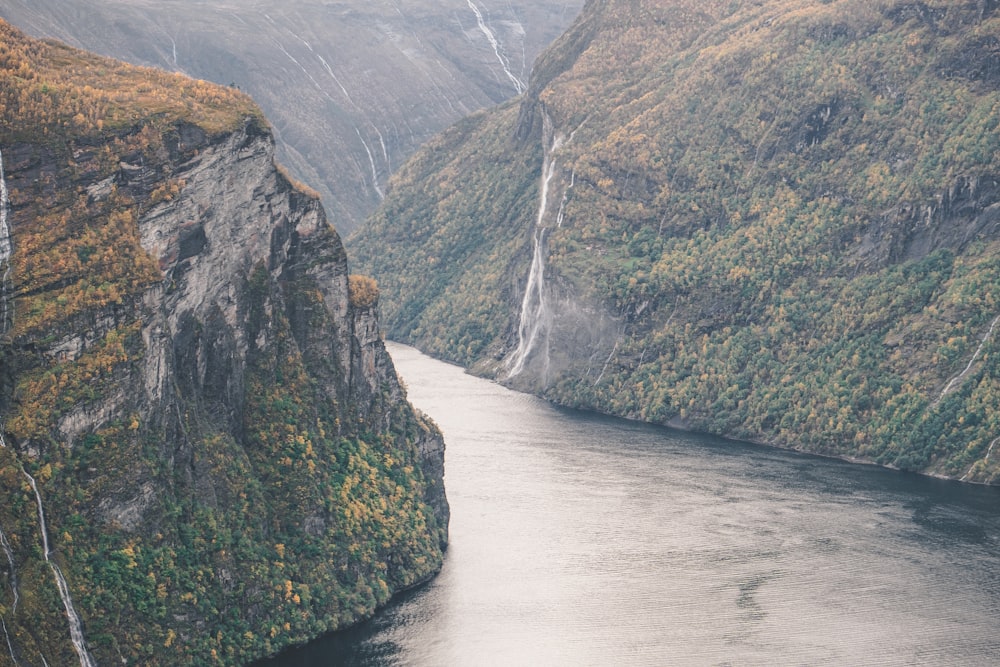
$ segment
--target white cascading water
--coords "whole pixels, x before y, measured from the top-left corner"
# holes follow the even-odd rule
[[[1000,440],[1000,436],[992,441],[988,448],[985,457],[981,460],[984,466],[988,464],[991,456],[996,445]],[[979,461],[975,461],[966,473],[966,474],[958,480],[964,482],[974,471]]]
[[[0,624],[2,624],[2,627],[11,658],[15,666],[20,664],[17,659],[15,655],[8,631],[6,625],[5,620],[0,616]]]
[[[13,309],[9,302],[8,294],[10,286],[11,268],[11,258],[13,246],[10,227],[8,222],[9,200],[4,170],[2,152],[0,152],[0,337],[6,334],[12,324],[13,314]]]
[[[36,499],[40,526],[43,543],[43,554],[56,579],[57,587],[69,621],[71,641],[79,657],[81,667],[96,667],[96,663],[87,650],[81,621],[74,607],[66,580],[57,564],[51,559],[43,503],[35,480],[27,471],[22,468],[22,472],[29,482]]]
[[[7,333],[12,317],[8,303],[8,296],[11,268],[12,242],[8,219],[9,201],[3,162],[2,151],[0,151],[0,338]],[[19,597],[16,572],[12,549],[2,528],[0,528],[0,542],[9,564],[10,580],[13,596],[12,613],[16,613]],[[12,660],[18,665],[10,640],[4,619],[3,630]],[[6,444],[3,434],[3,425],[0,421],[0,447],[6,448]]]
[[[513,378],[523,372],[527,361],[542,338],[544,347],[540,348],[543,353],[542,362],[543,377],[547,374],[549,362],[548,335],[551,323],[551,315],[545,294],[545,241],[547,229],[544,224],[550,185],[556,170],[556,161],[553,155],[563,143],[563,136],[555,136],[549,149],[545,152],[541,182],[540,200],[533,241],[534,245],[531,266],[521,308],[518,332],[518,346],[507,362],[508,378]],[[546,128],[551,123],[546,116],[545,121]]]
[[[0,528],[0,543],[7,558],[10,570],[10,583],[13,595],[12,613],[16,613],[18,602],[19,604],[19,593],[17,584],[16,567],[14,561],[12,548],[4,532]]]
[[[568,201],[570,190],[575,186],[575,169],[571,172],[570,183],[564,191],[561,203],[557,213],[556,227],[560,228],[564,220],[565,207]]]
[[[526,88],[525,84],[516,76],[511,72],[509,62],[504,54],[496,37],[485,21],[481,11],[477,5],[471,0],[467,0],[467,3],[470,8],[474,12],[479,30],[484,34],[491,46],[505,74],[513,84],[517,94],[521,94]]]
[[[81,667],[95,667],[96,664],[86,648],[81,621],[73,605],[66,580],[57,564],[50,559],[50,555],[43,503],[34,478],[22,468],[23,473],[30,483],[36,498],[45,559],[49,564],[55,576],[58,590],[65,608],[70,627],[71,640],[80,659]],[[12,239],[8,220],[9,200],[2,155],[0,151],[0,267],[2,274],[0,281],[0,335],[6,334],[13,319],[13,309],[9,303],[8,295],[11,271]],[[0,541],[7,556],[11,571],[15,609],[19,598],[17,591],[13,555],[5,535],[0,530]],[[0,447],[6,448],[2,424],[0,424]]]
[[[13,601],[11,611],[12,614],[16,614],[19,601],[19,595],[17,583],[17,575],[12,548],[2,528],[0,528],[0,543],[8,561],[11,587],[13,596]],[[6,625],[4,617],[0,617],[6,641],[12,661],[16,665],[20,664],[16,658]],[[3,427],[0,423],[0,447],[6,448],[6,444],[3,436]]]
[[[168,38],[170,39],[172,47],[172,59],[173,65],[176,69],[178,67],[178,63],[177,48],[176,42],[174,38],[168,34]]]
[[[518,333],[518,346],[508,362],[508,378],[512,378],[523,372],[528,358],[535,347],[540,335],[546,337],[544,367],[548,368],[548,344],[547,337],[549,325],[549,315],[545,296],[544,273],[545,268],[544,255],[545,227],[537,227],[534,234],[533,256],[524,296],[522,301]]]
[[[385,195],[379,183],[378,172],[373,150],[356,125],[355,130],[364,148],[369,162],[373,187],[379,199],[384,199]],[[297,59],[279,42],[275,40],[274,43],[281,52],[299,68],[312,83],[316,89],[332,102],[337,103],[334,99],[301,62]],[[352,106],[357,108],[347,90],[336,76],[327,61],[321,56],[315,52],[312,46],[298,35],[292,32],[293,36],[305,45],[312,54],[317,56],[326,71],[337,85],[345,97]],[[372,125],[379,137],[387,164],[389,163],[388,154],[382,135],[378,128]],[[268,21],[275,24],[269,15],[263,14]]]
[[[359,129],[355,127],[356,132],[365,150],[370,164],[373,187],[380,199],[384,199],[385,195],[381,189],[378,178],[378,172],[373,154],[367,142],[361,134]]]
[[[949,381],[937,399],[931,406],[936,407],[944,398],[962,379],[969,371],[981,353],[996,327],[1000,321],[1000,314],[993,321],[981,340],[977,349],[965,368],[957,375]]]

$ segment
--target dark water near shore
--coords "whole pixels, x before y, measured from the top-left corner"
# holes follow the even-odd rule
[[[409,348],[393,345],[390,349],[413,402],[443,428],[448,446],[446,484],[452,507],[451,542],[443,572],[427,586],[407,594],[368,623],[267,662],[268,667],[315,665],[1000,665],[1000,490],[964,485],[698,436],[561,409],[464,374],[460,369],[430,359]]]

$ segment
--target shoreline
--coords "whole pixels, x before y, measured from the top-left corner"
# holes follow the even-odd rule
[[[690,428],[678,415],[665,422],[653,422],[594,409],[568,405],[539,394],[518,389],[499,380],[484,366],[482,373],[459,363],[433,355],[412,344],[395,341],[386,341],[395,344],[410,347],[435,360],[461,368],[467,374],[484,379],[516,392],[536,397],[562,409],[572,410],[666,429],[684,433],[707,437],[718,438],[729,442],[740,443],[846,462],[852,464],[863,465],[906,474],[911,474],[932,479],[988,488],[1000,488],[1000,483],[995,484],[944,475],[940,473],[911,470],[906,470],[890,464],[883,464],[867,459],[846,455],[837,455],[790,447],[762,440],[754,440]]]

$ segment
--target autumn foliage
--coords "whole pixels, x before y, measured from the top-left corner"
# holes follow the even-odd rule
[[[367,276],[356,274],[349,275],[349,297],[352,305],[359,308],[366,308],[375,304],[378,300],[379,293],[376,281]]]
[[[181,75],[130,65],[75,49],[60,43],[30,39],[0,19],[0,138],[5,141],[48,139],[123,131],[154,118],[165,127],[180,119],[197,124],[211,133],[221,133],[236,126],[249,116],[263,121],[260,111],[248,96],[236,90]]]

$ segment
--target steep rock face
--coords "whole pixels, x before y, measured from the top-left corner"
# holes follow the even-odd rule
[[[411,0],[405,3],[350,0],[335,3],[318,0],[213,0],[179,3],[151,3],[144,0],[0,0],[0,16],[35,36],[59,39],[75,46],[142,65],[151,65],[223,84],[235,84],[255,97],[277,129],[279,157],[297,177],[314,185],[322,194],[325,206],[342,234],[353,230],[380,202],[388,177],[422,143],[464,115],[515,96],[524,90],[534,57],[566,28],[582,5],[582,0]]]
[[[520,101],[465,120],[434,140],[397,174],[386,202],[367,227],[348,242],[357,261],[381,283],[390,335],[514,385],[573,406],[972,481],[997,482],[1000,384],[995,380],[1000,308],[996,266],[1000,252],[1000,102],[996,87],[997,3],[828,0],[769,0],[762,2],[592,1],[569,31],[538,59],[530,88]]]
[[[73,663],[200,664],[245,662],[356,621],[399,590],[430,577],[441,565],[449,514],[443,488],[443,443],[439,432],[408,405],[377,328],[377,300],[352,300],[345,251],[315,195],[290,181],[274,163],[274,140],[256,108],[243,95],[180,77],[130,67],[55,45],[33,42],[0,23],[5,104],[0,143],[12,253],[0,259],[6,278],[1,299],[12,315],[0,331],[0,525],[6,556],[0,604],[11,659],[22,665]],[[69,600],[78,615],[82,641],[71,640]],[[66,595],[57,594],[54,565],[66,576]],[[48,554],[42,548],[42,517],[44,513]]]

